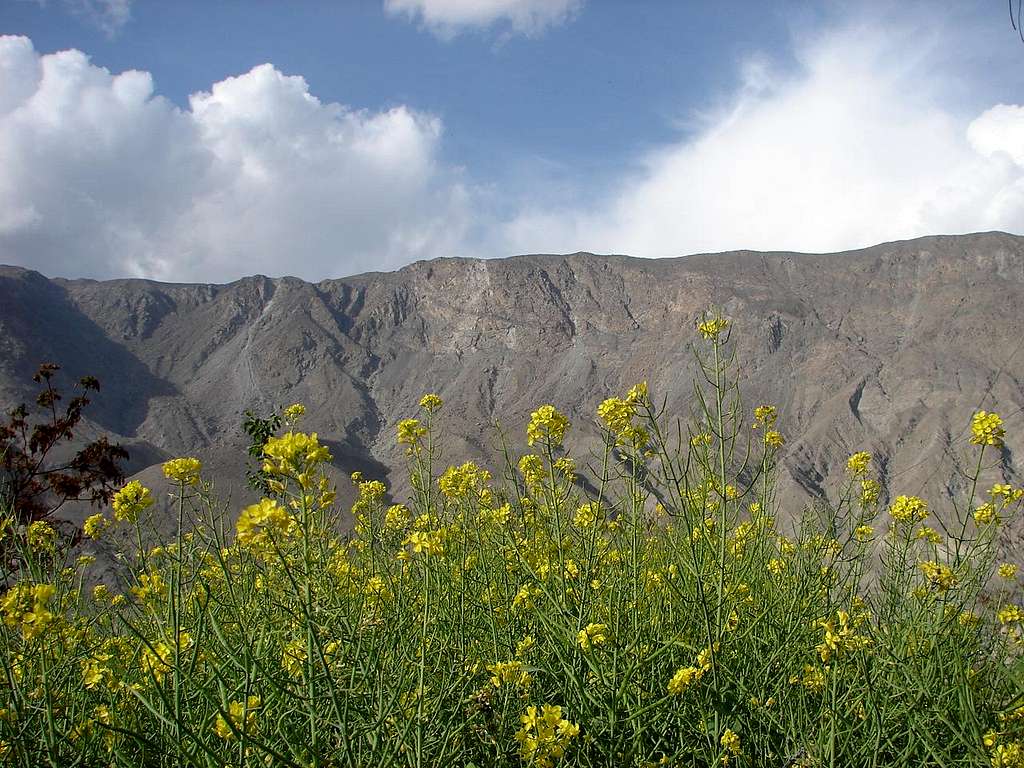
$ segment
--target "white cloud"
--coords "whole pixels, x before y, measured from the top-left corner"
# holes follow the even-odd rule
[[[127,24],[131,15],[131,7],[133,0],[64,0],[69,9],[74,13],[84,18],[105,32],[108,37],[113,37]]]
[[[573,251],[581,249],[655,257],[742,248],[770,250],[836,251],[921,235],[999,229],[1024,232],[1024,106],[999,105],[970,116],[955,111],[954,80],[940,64],[951,42],[927,31],[852,25],[798,45],[796,74],[780,74],[758,58],[741,66],[742,82],[724,108],[704,117],[697,130],[640,158],[638,171],[624,177],[602,201],[590,207],[526,208],[504,228],[503,246],[511,251]]]
[[[539,34],[549,27],[564,23],[572,18],[583,4],[583,0],[384,0],[385,11],[392,15],[402,15],[421,22],[435,34],[443,39],[450,39],[463,30],[474,28],[485,28],[500,24],[506,24],[512,32],[531,36]]]
[[[155,93],[152,78],[147,72],[130,71],[115,75],[94,65],[78,50],[40,56],[26,37],[0,37],[0,258],[0,262],[25,264],[51,275],[102,277],[132,275],[169,279],[226,280],[253,273],[290,274],[316,279],[367,270],[394,268],[417,258],[457,254],[468,224],[468,192],[455,172],[437,161],[443,126],[437,118],[400,106],[384,112],[361,111],[315,99],[303,78],[283,75],[268,63],[213,85],[209,91],[193,94],[185,111]]]

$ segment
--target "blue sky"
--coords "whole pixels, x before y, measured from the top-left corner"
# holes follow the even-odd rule
[[[1023,44],[1011,29],[1005,7],[994,3],[865,3],[687,3],[652,0],[365,0],[361,2],[160,2],[139,0],[11,0],[0,12],[0,192],[0,260],[63,276],[146,276],[172,280],[227,280],[255,272],[322,278],[399,266],[419,258],[587,250],[655,257],[733,248],[835,250],[921,234],[998,228],[1024,232]]]

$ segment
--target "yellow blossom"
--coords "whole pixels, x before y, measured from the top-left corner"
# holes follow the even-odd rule
[[[1008,580],[1014,579],[1017,573],[1018,567],[1016,564],[1004,563],[998,567],[998,575],[1002,578]]]
[[[990,502],[986,502],[976,507],[973,513],[974,520],[979,525],[986,525],[999,522],[999,516],[994,505]]]
[[[420,407],[429,413],[433,413],[440,409],[443,405],[443,401],[439,395],[430,393],[432,394],[425,394],[419,402]]]
[[[90,538],[95,540],[99,539],[106,528],[108,527],[109,523],[102,513],[97,513],[86,518],[83,524],[83,533]]]
[[[979,410],[972,418],[971,426],[972,436],[969,441],[974,445],[1000,447],[1005,433],[1002,420],[997,414]]]
[[[312,472],[322,464],[333,459],[327,446],[320,444],[317,433],[288,432],[281,436],[269,438],[263,449],[264,460],[263,469],[267,474],[297,477],[302,474]]]
[[[848,459],[846,465],[847,472],[854,477],[859,477],[865,474],[872,460],[872,455],[868,452],[863,451],[852,454]]]
[[[915,496],[899,495],[890,507],[890,514],[893,519],[902,523],[910,523],[923,520],[928,516],[927,504],[925,501]]]
[[[568,419],[551,405],[547,404],[541,406],[531,414],[531,418],[527,428],[527,444],[532,447],[537,442],[547,441],[553,448],[561,445],[569,425]]]
[[[409,418],[399,422],[397,426],[397,443],[412,446],[417,446],[422,439],[426,437],[428,433],[427,428],[423,426],[419,420],[414,418]]]
[[[733,756],[738,756],[742,754],[741,749],[741,741],[739,736],[733,731],[727,728],[722,734],[720,742],[722,747],[725,751]]]
[[[280,547],[284,540],[298,532],[298,524],[285,508],[280,505],[276,500],[265,498],[256,503],[247,507],[242,511],[236,524],[237,540],[239,544],[255,554],[268,555],[274,552],[275,543]]]
[[[236,731],[251,735],[256,729],[256,714],[261,705],[261,699],[257,696],[250,696],[244,701],[231,701],[228,706],[228,717],[218,714],[215,725],[215,731],[220,738],[227,740],[232,740],[236,738]]]
[[[530,674],[522,662],[514,660],[513,661],[501,662],[487,666],[487,671],[491,674],[490,681],[495,688],[500,688],[505,685],[516,686],[525,689],[531,685],[532,679]]]
[[[716,341],[722,333],[728,329],[731,323],[728,319],[717,315],[708,319],[705,315],[705,319],[698,323],[697,329],[700,334],[705,340]]]
[[[28,525],[26,529],[26,537],[29,547],[35,550],[53,550],[56,542],[56,531],[45,521],[38,520]]]
[[[592,623],[579,631],[577,637],[577,644],[584,650],[590,650],[595,646],[604,644],[608,638],[608,628],[606,624]]]
[[[197,459],[193,457],[184,457],[170,460],[163,464],[163,472],[166,477],[183,485],[196,485],[199,481],[199,473],[201,469],[201,462]]]
[[[295,424],[306,412],[306,407],[300,403],[295,403],[285,408],[283,413],[285,424],[290,425]]]
[[[563,717],[561,707],[544,704],[538,712],[537,706],[530,706],[521,718],[521,729],[514,735],[520,747],[520,756],[527,766],[539,768],[551,768],[565,756],[565,752],[572,740],[579,736],[580,728]]]
[[[956,585],[957,580],[953,572],[948,566],[932,561],[926,561],[919,564],[919,567],[932,585],[942,591],[946,591]]]

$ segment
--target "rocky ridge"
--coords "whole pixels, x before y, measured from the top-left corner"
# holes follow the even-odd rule
[[[132,451],[132,472],[159,486],[158,463],[170,455],[198,454],[233,505],[244,500],[241,413],[299,401],[309,408],[304,424],[331,444],[338,478],[356,468],[402,486],[403,458],[393,439],[396,421],[415,414],[418,397],[430,390],[443,395],[447,458],[474,458],[501,469],[491,424],[499,420],[522,448],[523,424],[537,404],[551,402],[571,416],[574,451],[582,460],[598,441],[593,412],[601,400],[644,378],[674,413],[687,414],[692,394],[694,322],[703,308],[717,304],[733,319],[746,403],[777,402],[786,443],[783,495],[791,508],[836,491],[848,453],[866,448],[876,455],[889,492],[926,494],[938,504],[961,485],[970,414],[980,407],[1003,413],[1010,438],[993,472],[1020,484],[1024,467],[1012,448],[1024,445],[1024,238],[996,232],[959,236],[935,236],[826,255],[742,251],[657,260],[586,254],[520,256],[495,260],[445,259],[416,263],[400,270],[311,283],[292,278],[248,277],[226,285],[49,279],[31,270],[0,266],[0,405],[11,405],[31,395],[31,372],[42,361],[59,362],[70,377],[94,373],[104,386],[91,411],[91,430],[115,434]]]

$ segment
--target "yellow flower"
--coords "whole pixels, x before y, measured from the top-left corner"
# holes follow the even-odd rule
[[[994,505],[990,502],[985,502],[979,506],[974,510],[973,515],[975,522],[980,525],[986,525],[999,522],[999,516]]]
[[[860,502],[862,506],[869,507],[878,502],[881,491],[881,486],[879,482],[873,479],[867,478],[861,480],[861,489]]]
[[[771,558],[768,563],[767,568],[770,573],[774,575],[778,575],[785,571],[787,564],[785,559],[781,558]]]
[[[923,526],[916,532],[916,538],[920,540],[925,540],[933,544],[938,544],[942,542],[942,538],[940,533],[934,529],[928,526]]]
[[[1005,606],[997,613],[997,619],[1003,624],[1017,623],[1024,621],[1024,611],[1017,605],[1010,604]]]
[[[291,425],[297,422],[306,412],[306,407],[300,403],[295,403],[285,408],[283,412],[284,420],[287,425]]]
[[[1014,579],[1017,573],[1018,567],[1016,564],[1004,563],[999,566],[998,571],[998,575],[1002,578],[1008,580]]]
[[[604,644],[608,640],[607,624],[590,623],[586,628],[579,630],[577,637],[577,642],[583,650],[590,650],[595,646]]]
[[[215,725],[215,731],[220,738],[227,740],[233,740],[236,736],[236,730],[248,734],[254,733],[256,726],[256,714],[261,704],[261,699],[257,696],[251,696],[245,701],[231,701],[228,706],[228,719],[218,713]]]
[[[534,639],[531,635],[526,635],[517,645],[515,655],[520,658],[527,654],[535,647],[536,643]]]
[[[298,530],[298,523],[292,518],[287,509],[278,504],[276,500],[264,498],[257,503],[246,507],[242,512],[236,524],[237,540],[240,545],[256,554],[267,555],[273,553],[275,540],[280,546],[281,541],[295,534]]]
[[[536,442],[548,441],[553,448],[562,444],[565,433],[569,426],[569,421],[564,415],[557,411],[553,405],[547,404],[541,406],[531,414],[531,418],[527,428],[527,444],[532,447]]]
[[[923,520],[928,516],[927,504],[925,501],[915,496],[899,495],[890,507],[890,514],[893,519],[902,523],[910,523]]]
[[[457,467],[451,465],[438,479],[438,485],[443,495],[451,500],[467,499],[473,491],[478,494],[483,491],[486,483],[490,480],[491,476],[489,472],[480,468],[473,461],[468,461]]]
[[[439,530],[422,532],[420,531],[414,531],[410,533],[403,543],[411,546],[414,553],[441,556],[444,554],[444,545],[443,532]]]
[[[717,315],[709,319],[705,315],[705,319],[698,323],[697,329],[700,334],[705,340],[716,341],[722,333],[728,329],[731,323],[728,319]]]
[[[872,455],[868,452],[861,451],[853,454],[848,458],[846,466],[847,472],[854,477],[858,477],[865,474],[872,460]]]
[[[544,704],[540,710],[535,706],[528,707],[526,713],[520,718],[522,726],[515,736],[520,746],[520,755],[527,765],[539,768],[550,768],[563,758],[569,745],[580,733],[579,726],[562,717],[562,710],[560,706],[553,706]]]
[[[90,538],[95,540],[99,539],[104,531],[108,526],[108,522],[102,513],[97,513],[86,518],[83,524],[83,533]]]
[[[419,420],[414,418],[409,418],[399,422],[397,426],[397,442],[400,444],[406,444],[410,446],[416,446],[428,433],[426,427],[422,426]]]
[[[1003,421],[997,414],[979,410],[972,418],[971,426],[972,434],[970,443],[976,445],[998,447],[1002,445],[1002,439],[1005,435],[1005,431],[1002,425]]]
[[[532,679],[530,674],[521,661],[514,661],[500,662],[487,666],[487,671],[491,673],[490,681],[495,688],[500,688],[504,685],[511,685],[526,689],[531,685]]]
[[[518,465],[519,470],[523,475],[528,487],[534,487],[542,484],[547,476],[542,459],[538,456],[534,454],[527,454],[520,459]]]
[[[702,670],[694,666],[683,667],[678,669],[668,683],[667,689],[670,694],[677,695],[681,694],[702,676]]]
[[[201,469],[201,462],[197,459],[193,457],[171,459],[163,464],[163,472],[166,477],[183,485],[196,485],[199,481],[199,473]]]
[[[143,573],[138,576],[139,583],[129,589],[141,603],[150,598],[160,598],[166,593],[166,584],[159,573],[154,571],[147,573]]]
[[[49,604],[57,589],[51,584],[32,584],[20,583],[9,589],[0,602],[0,610],[3,614],[5,624],[12,627],[20,627],[25,640],[31,640],[41,635],[57,619],[49,609]]]
[[[926,561],[919,564],[919,567],[931,584],[940,590],[945,591],[956,585],[957,580],[951,569],[947,566],[933,561]]]
[[[282,436],[270,438],[264,446],[264,472],[283,476],[297,476],[312,472],[322,463],[331,461],[332,457],[327,447],[320,444],[317,433],[288,432]]]
[[[646,381],[641,381],[629,389],[626,399],[630,404],[647,405],[649,401],[648,385]]]
[[[120,522],[135,522],[141,513],[153,505],[154,500],[149,489],[136,480],[129,482],[113,496],[112,505],[115,519]]]
[[[720,743],[725,750],[733,756],[739,756],[741,753],[741,741],[739,736],[730,729],[726,729],[721,737]]]
[[[696,448],[710,445],[712,441],[712,435],[707,432],[700,432],[691,436],[690,441],[691,447]]]
[[[789,678],[790,684],[799,684],[808,690],[814,692],[819,693],[824,689],[826,682],[825,673],[822,668],[806,664],[802,675],[794,675]]]
[[[760,425],[770,425],[774,424],[777,418],[777,408],[773,405],[761,405],[754,409],[755,423],[755,428]]]
[[[574,523],[577,527],[584,528],[588,528],[604,517],[599,502],[594,501],[585,503],[578,507],[577,511],[574,517]]]
[[[438,410],[443,406],[443,400],[436,394],[425,394],[419,402],[420,407],[432,414]]]
[[[34,522],[27,526],[26,533],[26,537],[29,547],[35,550],[53,550],[55,545],[56,537],[56,532],[47,522],[39,520]]]
[[[854,532],[858,541],[866,541],[874,534],[874,527],[865,524],[857,527]]]
[[[765,434],[764,441],[767,446],[773,448],[781,447],[785,443],[785,439],[781,433],[775,430],[767,430]]]

